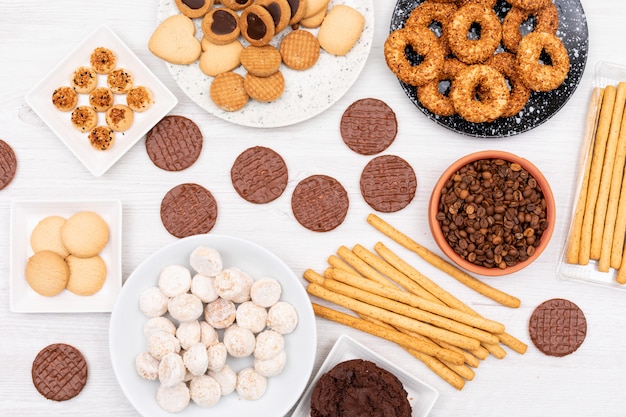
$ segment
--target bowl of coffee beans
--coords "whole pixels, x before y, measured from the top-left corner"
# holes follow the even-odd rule
[[[442,251],[456,264],[472,273],[490,276],[499,276],[519,271],[537,259],[548,244],[555,226],[555,204],[553,194],[548,183],[538,168],[526,159],[504,151],[488,150],[470,154],[456,161],[444,172],[434,188],[429,205],[429,225],[436,242]]]

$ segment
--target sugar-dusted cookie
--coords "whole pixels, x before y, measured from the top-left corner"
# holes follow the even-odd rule
[[[131,72],[124,68],[116,68],[110,72],[107,76],[107,84],[108,86],[114,94],[126,94],[133,86],[134,81],[134,77]]]
[[[334,55],[341,56],[346,55],[356,43],[360,37],[364,26],[364,16],[354,8],[344,5],[334,5],[327,14],[322,23],[318,35],[318,39],[322,48],[326,51]]]
[[[101,74],[107,74],[115,68],[117,64],[117,58],[115,54],[109,49],[105,47],[96,47],[92,52],[90,56],[90,63],[95,72]]]
[[[210,97],[217,106],[226,111],[236,111],[244,107],[249,100],[249,96],[244,87],[244,77],[237,73],[231,71],[219,74],[213,80],[210,87]]]
[[[105,220],[98,214],[92,211],[79,211],[68,218],[66,222],[61,229],[61,236],[63,244],[69,251],[72,255],[86,258],[98,255],[102,249],[106,246],[109,238],[109,227]]]
[[[105,119],[107,126],[116,132],[123,132],[127,130],[132,126],[134,119],[134,113],[132,109],[128,106],[123,104],[116,104],[106,111],[105,115]]]
[[[69,254],[69,252],[62,243],[61,234],[61,229],[67,220],[63,217],[55,215],[51,215],[40,220],[33,230],[30,236],[30,244],[34,252],[38,252],[44,250],[48,250],[56,253],[65,259]]]
[[[149,50],[156,56],[172,64],[189,64],[196,61],[199,57],[201,52],[201,48],[200,41],[195,37],[196,27],[192,19],[182,14],[177,14],[167,18],[159,24],[152,34],[149,40],[148,45]]]
[[[282,59],[280,53],[277,48],[269,44],[268,45],[258,46],[250,45],[244,48],[240,57],[241,63],[248,73],[260,77],[266,77],[273,74],[279,70]]]
[[[203,36],[212,43],[217,44],[227,44],[232,42],[237,39],[240,33],[239,16],[237,13],[230,9],[225,7],[218,7],[220,8],[215,8],[205,15],[202,21],[202,25]]]
[[[81,66],[75,69],[70,79],[70,85],[75,89],[77,93],[82,94],[87,94],[97,87],[98,79],[96,71],[92,68],[88,66]]]
[[[313,66],[318,60],[320,53],[320,45],[317,39],[311,32],[304,30],[295,30],[286,35],[281,42],[279,49],[284,63],[290,68],[296,70],[304,70]]]
[[[114,97],[113,93],[109,88],[105,87],[96,87],[89,95],[89,104],[98,112],[104,112],[108,110],[114,103]]]
[[[126,95],[126,103],[133,111],[138,112],[142,112],[148,109],[153,103],[153,98],[151,90],[144,86],[138,86],[132,88]]]
[[[203,38],[202,43],[203,52],[200,57],[199,66],[201,71],[205,74],[211,76],[215,76],[220,73],[225,72],[232,71],[240,65],[240,56],[244,48],[239,40],[235,40],[227,44],[220,45],[210,42],[207,38]]]
[[[269,43],[276,33],[274,19],[268,10],[265,7],[255,4],[243,10],[240,17],[239,22],[241,34],[250,44],[257,46],[265,45]]]
[[[249,96],[255,100],[262,102],[270,102],[278,99],[283,93],[285,86],[284,78],[280,70],[267,77],[258,77],[249,73],[246,74],[244,81],[244,87]]]
[[[96,110],[92,107],[83,105],[77,107],[72,111],[70,119],[73,126],[78,130],[84,133],[88,132],[96,126],[98,121],[98,116]]]
[[[78,295],[85,296],[93,295],[101,289],[105,282],[107,274],[107,269],[106,264],[102,258],[98,255],[88,258],[80,258],[70,254],[66,259],[69,269],[69,277],[66,288],[73,293]]]
[[[115,141],[115,134],[113,130],[107,126],[99,125],[91,130],[88,135],[88,140],[92,147],[98,150],[104,151],[110,149],[113,145]]]
[[[52,105],[59,110],[64,112],[68,112],[74,109],[78,103],[78,95],[76,91],[72,87],[66,86],[61,86],[54,90],[52,94]]]
[[[214,1],[212,0],[176,0],[176,5],[180,12],[186,16],[190,18],[199,18],[204,16],[213,7]]]
[[[34,291],[43,296],[50,297],[58,294],[65,289],[67,283],[69,278],[69,269],[67,264],[61,256],[54,252],[47,250],[43,250],[35,253],[28,259],[25,270],[25,277],[28,284]]]

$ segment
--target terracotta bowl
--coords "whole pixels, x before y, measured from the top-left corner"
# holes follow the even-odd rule
[[[514,273],[526,267],[538,258],[548,244],[554,230],[556,213],[554,198],[550,186],[538,168],[527,160],[508,152],[493,150],[486,150],[467,155],[454,162],[448,169],[444,171],[434,188],[430,198],[428,215],[430,228],[436,242],[445,255],[460,267],[474,274],[489,276],[499,276]],[[534,252],[524,260],[519,261],[513,265],[511,261],[505,267],[501,260],[502,267],[479,265],[466,259],[468,254],[464,257],[457,253],[443,233],[441,223],[437,218],[442,192],[445,185],[459,169],[477,160],[492,160],[499,159],[518,164],[536,180],[545,200],[545,217],[547,225],[539,239],[534,245]],[[465,206],[465,200],[459,200],[462,204],[461,211]],[[518,224],[522,227],[527,223],[523,222]],[[488,233],[484,234],[486,241]],[[481,217],[488,217],[486,214]]]

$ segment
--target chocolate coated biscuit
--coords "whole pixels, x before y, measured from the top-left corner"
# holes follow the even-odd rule
[[[208,233],[214,226],[216,222],[218,211],[217,202],[209,190],[195,183],[184,183],[172,188],[164,197],[161,203],[160,214],[162,223],[169,233],[177,237],[181,238],[197,234]]]
[[[414,171],[407,161],[397,156],[391,155],[384,155],[375,158],[370,161],[362,171],[360,179],[360,187],[361,193],[367,204],[377,211],[386,213],[399,211],[405,207],[411,202],[415,195],[417,186],[417,179]]]
[[[86,360],[79,350],[72,346],[61,343],[49,345],[40,351],[33,362],[31,373],[33,383],[38,392],[46,398],[55,401],[63,401],[71,399],[80,393],[86,384],[88,375],[88,369]]]
[[[534,311],[531,316],[529,324],[529,331],[531,339],[538,349],[547,355],[561,357],[572,353],[578,349],[585,339],[587,330],[587,323],[583,312],[577,305],[570,301],[565,299],[555,298],[546,301],[539,305]]]
[[[166,116],[149,131],[146,138],[146,150],[150,158],[155,165],[163,170],[172,171],[181,171],[191,166],[198,158],[202,149],[203,141],[202,133],[196,123],[186,117],[173,115],[175,116]]]
[[[246,150],[239,155],[233,164],[231,171],[231,180],[234,188],[240,196],[251,203],[262,204],[267,203],[274,200],[280,196],[286,188],[288,181],[288,172],[286,164],[282,157],[277,153],[271,149],[259,146],[255,146]]]
[[[17,160],[14,152],[10,145],[4,141],[0,139],[0,191],[4,188],[11,182],[15,175],[17,167]]]
[[[343,140],[350,149],[357,153],[364,155],[372,155],[381,152],[391,145],[397,134],[397,121],[396,116],[392,109],[384,102],[380,100],[372,98],[365,98],[356,101],[347,108],[342,116],[340,124],[340,132]]]
[[[347,193],[343,186],[334,178],[324,175],[313,175],[301,181],[296,187],[292,195],[292,199],[291,204],[293,213],[298,222],[305,227],[313,231],[324,232],[332,230],[340,225],[346,217],[349,206],[349,201]]]

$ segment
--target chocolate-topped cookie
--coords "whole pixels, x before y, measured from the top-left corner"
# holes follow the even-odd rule
[[[412,409],[408,399],[408,394],[401,382],[395,375],[370,361],[359,359],[352,359],[337,364],[329,371],[322,375],[314,387],[311,396],[311,417],[339,417],[380,416],[411,417]]]
[[[288,181],[288,172],[286,164],[282,157],[270,148],[255,146],[244,151],[237,157],[231,169],[231,180],[234,188],[240,196],[251,203],[262,204],[267,203],[274,200],[280,196],[286,188]]]
[[[292,195],[291,205],[293,213],[297,221],[309,230],[320,232],[326,232],[334,229],[340,225],[345,219],[349,206],[349,201],[347,193],[343,186],[334,178],[324,175],[313,175],[299,182]]]
[[[360,182],[360,188],[362,196],[370,207],[377,211],[386,213],[399,211],[405,207],[411,202],[415,195],[417,186],[417,179],[414,171],[408,162],[398,156],[390,155],[384,155],[372,159],[365,167],[361,173]]]
[[[372,155],[381,152],[390,146],[395,139],[397,134],[397,121],[395,113],[387,104],[380,100],[372,98],[365,98],[356,101],[349,106],[343,113],[340,124],[340,132],[343,140],[347,146],[355,152],[364,155]]]
[[[12,148],[9,144],[4,141],[0,139],[0,191],[4,188],[11,182],[15,175],[17,167],[17,161],[16,156]]]
[[[169,233],[177,237],[181,238],[193,235],[207,233],[213,228],[217,220],[218,208],[217,203],[211,192],[200,185],[193,183],[185,183],[176,186],[166,193],[161,203],[160,213],[161,221]]]
[[[88,375],[88,368],[86,360],[79,350],[69,344],[57,343],[46,347],[39,352],[33,362],[31,371],[33,384],[39,393],[48,399],[56,401],[63,401],[71,399],[80,393],[86,384]]]
[[[197,124],[191,120],[182,116],[171,115],[166,116],[153,127],[147,134],[145,144],[148,155],[154,164],[161,169],[169,171],[181,171],[191,166],[198,158],[202,149],[203,141],[203,136]]]
[[[531,316],[529,323],[529,332],[531,339],[536,347],[546,355],[562,357],[572,353],[578,349],[585,339],[587,331],[587,323],[583,312],[577,305],[570,301],[564,299],[556,298],[548,300],[537,306]]]

